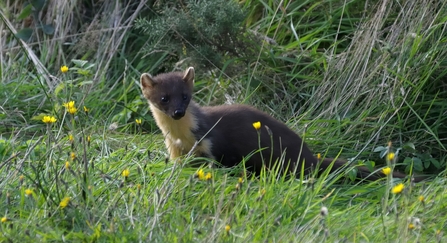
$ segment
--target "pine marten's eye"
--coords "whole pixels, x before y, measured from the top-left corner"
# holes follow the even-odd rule
[[[161,100],[163,103],[168,103],[169,101],[169,97],[167,96],[163,96],[162,95]]]
[[[188,96],[185,94],[183,94],[183,100],[187,100]]]

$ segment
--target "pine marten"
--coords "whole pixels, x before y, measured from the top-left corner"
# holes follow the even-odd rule
[[[236,166],[245,159],[245,167],[252,172],[259,173],[264,165],[269,170],[277,168],[283,173],[294,173],[298,177],[303,165],[306,174],[315,169],[324,170],[331,166],[331,172],[343,166],[346,162],[330,159],[323,159],[319,161],[300,137],[283,123],[275,119],[269,115],[250,106],[244,105],[227,105],[203,107],[191,100],[193,91],[195,73],[193,67],[189,67],[185,72],[173,72],[160,74],[154,77],[146,73],[142,74],[140,79],[142,92],[149,104],[155,120],[165,137],[165,143],[171,159],[187,154],[192,148],[195,155],[214,159],[222,165],[228,167]],[[371,174],[367,168],[358,166],[358,177],[377,179],[384,176],[379,173]],[[252,125],[258,121],[262,125],[258,130]],[[395,173],[394,177],[406,177],[402,174]]]

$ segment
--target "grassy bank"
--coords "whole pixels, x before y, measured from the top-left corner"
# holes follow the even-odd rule
[[[199,158],[181,158],[178,162],[168,161],[163,140],[139,91],[139,77],[142,72],[158,73],[186,67],[207,60],[195,44],[181,38],[182,48],[165,50],[164,46],[169,40],[149,41],[148,34],[133,25],[142,19],[162,21],[164,7],[147,1],[96,2],[74,1],[34,1],[32,6],[20,1],[1,2],[0,115],[0,241],[114,242],[352,242],[445,242],[445,202],[446,118],[447,37],[446,33],[447,5],[442,2],[417,0],[401,3],[394,1],[237,1],[244,18],[235,34],[242,34],[229,42],[250,46],[248,51],[227,52],[198,68],[199,77],[196,81],[196,100],[202,104],[243,103],[252,104],[285,122],[305,139],[313,151],[329,157],[351,158],[354,164],[375,164],[378,170],[386,165],[387,154],[393,152],[396,156],[389,162],[399,170],[434,175],[430,180],[419,183],[387,177],[375,182],[350,180],[353,174],[349,169],[318,177],[311,175],[297,179],[283,177],[271,172],[255,177],[243,173],[243,168],[210,168],[207,162],[200,169],[187,166]],[[197,10],[185,6],[169,17]],[[188,59],[190,52],[200,59]]]

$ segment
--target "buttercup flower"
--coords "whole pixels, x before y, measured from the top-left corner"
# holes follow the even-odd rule
[[[57,120],[55,117],[51,116],[44,116],[42,120],[42,122],[46,123],[47,124],[55,123]]]
[[[69,205],[70,201],[70,197],[66,197],[62,199],[59,205],[62,209],[63,209]]]
[[[74,107],[75,106],[75,102],[74,101],[70,101],[68,102],[63,104],[64,107],[69,108]]]
[[[401,183],[397,185],[392,188],[391,192],[394,194],[398,194],[402,192],[405,187],[404,184]]]
[[[424,195],[423,197],[422,195],[418,197],[418,200],[421,202],[425,202],[425,200]]]
[[[130,175],[130,173],[129,169],[125,169],[124,171],[123,169],[122,176],[126,178]]]
[[[199,169],[201,170],[198,170],[196,174],[199,179],[200,180],[204,180],[205,178],[205,174],[203,170],[204,169]]]
[[[387,154],[387,160],[389,161],[393,161],[395,157],[395,153],[391,152]]]
[[[212,177],[212,175],[209,171],[205,176],[205,180],[210,180]]]
[[[1,218],[1,222],[4,223],[8,221],[8,218],[5,216]]]
[[[74,101],[70,101],[68,102],[63,104],[63,105],[70,114],[75,114],[77,112],[77,108],[75,107],[75,103]]]
[[[261,128],[261,123],[262,122],[259,121],[255,122],[252,124],[255,129],[258,130]]]
[[[231,229],[231,226],[230,225],[226,225],[225,227],[225,231],[228,233]]]
[[[68,72],[69,68],[68,67],[64,65],[65,66],[61,66],[60,70],[63,74],[64,73]]]
[[[137,125],[141,125],[142,123],[142,119],[135,119],[135,121]]]
[[[33,193],[32,189],[26,189],[25,191],[25,195],[28,196],[32,195],[32,191]]]
[[[382,173],[386,175],[389,175],[391,172],[391,168],[390,167],[386,167],[382,169]]]
[[[71,107],[73,108],[69,108],[68,111],[70,114],[75,114],[77,112],[77,108],[75,107]]]

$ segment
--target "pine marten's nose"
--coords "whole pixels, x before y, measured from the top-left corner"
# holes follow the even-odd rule
[[[177,109],[179,110],[175,110],[174,113],[174,114],[173,118],[177,120],[181,118],[185,115],[185,111],[183,110]]]

